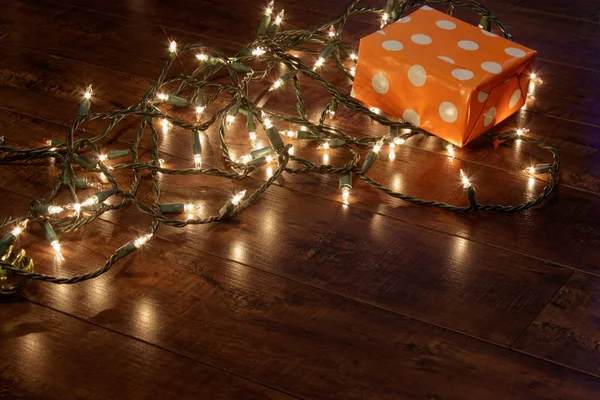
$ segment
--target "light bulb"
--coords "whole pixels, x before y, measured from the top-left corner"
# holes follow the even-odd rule
[[[331,26],[329,32],[328,31],[328,36],[332,38],[336,36],[336,34],[335,30],[333,26]]]
[[[532,174],[536,173],[535,172],[535,167],[533,166],[531,166],[526,169],[527,171],[528,172]]]
[[[107,155],[105,154],[100,154],[98,157],[99,161],[103,162],[107,160]]]
[[[401,132],[404,134],[407,134],[412,132],[412,129],[410,128],[402,128]]]
[[[27,223],[27,220],[24,220],[15,227],[11,232],[13,236],[17,237],[23,232],[26,227]]]
[[[382,16],[382,21],[388,21],[389,17],[389,14],[387,13],[383,13]]]
[[[56,258],[60,260],[64,259],[61,252],[61,246],[58,240],[53,240],[50,244],[53,249],[54,249]]]
[[[134,246],[137,248],[139,248],[147,242],[152,238],[152,234],[149,234],[142,236],[135,240],[134,241]]]
[[[51,215],[60,213],[64,210],[63,207],[51,205],[47,207],[47,214]]]
[[[308,128],[305,126],[301,126],[300,129],[302,131],[308,131]]]
[[[381,149],[384,143],[383,140],[378,140],[380,141],[377,141],[372,150],[373,153],[378,153]]]
[[[271,163],[273,160],[273,156],[269,155],[267,155],[265,159],[267,163]]]
[[[239,203],[244,197],[246,193],[246,190],[243,190],[237,194],[231,199],[231,203],[234,205],[238,205]]]
[[[174,53],[177,51],[177,43],[175,41],[171,41],[169,44],[169,52]]]
[[[202,165],[202,158],[201,154],[194,154],[194,161],[195,167],[196,169],[200,169]]]
[[[240,158],[240,163],[245,164],[246,164],[253,160],[252,159],[251,155],[247,154]]]
[[[343,187],[342,190],[343,203],[344,205],[348,205],[349,204],[350,188],[348,187]]]
[[[159,166],[160,166],[162,167],[165,162],[165,160],[163,159],[158,159]]]
[[[471,186],[471,184],[468,178],[462,169],[460,169],[460,175],[462,183],[464,188],[467,188]]]
[[[399,137],[395,137],[393,140],[393,144],[397,145],[401,145],[405,143],[407,141],[403,138]]]
[[[290,155],[294,155],[295,148],[292,145],[288,150],[288,154]]]
[[[258,57],[264,55],[266,52],[266,50],[260,47],[258,47],[252,50],[252,55],[253,55]]]
[[[276,25],[280,25],[283,19],[284,15],[284,10],[282,9],[278,14],[275,19],[274,24]]]
[[[351,60],[356,61],[358,59],[358,55],[357,57],[356,53],[352,52],[349,57],[350,57]]]
[[[291,138],[297,138],[297,132],[292,130],[287,130],[289,131],[285,131],[286,136],[290,137]]]
[[[85,99],[90,100],[92,96],[93,90],[91,85],[89,85],[86,89],[85,94],[84,92],[84,97]]]
[[[256,132],[252,131],[254,132],[249,132],[249,137],[251,141],[256,141],[257,137]]]
[[[162,101],[167,101],[169,97],[169,95],[164,93],[158,93],[157,96],[158,99]]]
[[[454,146],[450,144],[446,147],[449,156],[450,158],[454,158],[455,156]]]
[[[79,214],[81,210],[81,205],[80,203],[76,203],[72,205],[72,209],[74,210],[76,214]]]
[[[268,6],[265,11],[266,16],[267,15],[271,15],[273,11],[274,7],[274,0],[272,0],[268,5]]]
[[[531,73],[530,75],[530,79],[535,80],[537,79],[537,74],[535,73]]]
[[[317,61],[316,61],[314,66],[313,71],[320,67],[325,63],[325,59],[323,57],[319,57]]]
[[[324,142],[322,145],[322,147],[324,150],[328,150],[330,148],[329,143],[330,142]]]
[[[263,121],[266,128],[268,129],[273,127],[272,121],[268,118],[264,118]]]
[[[227,114],[226,121],[228,124],[232,124],[235,120],[235,116],[230,114],[228,116]]]
[[[379,115],[381,111],[381,110],[375,107],[370,107],[369,110],[374,113]]]
[[[206,61],[208,60],[208,56],[207,55],[203,53],[198,53],[200,54],[196,54],[196,58],[200,61]]]
[[[98,203],[99,201],[97,197],[95,196],[93,196],[87,199],[82,203],[81,202],[81,206],[91,206]]]
[[[353,76],[355,76],[356,71],[356,67],[352,67],[351,69],[350,67],[349,73]]]
[[[195,210],[199,210],[203,208],[203,205],[199,204],[193,204],[189,203],[184,205],[184,210],[188,212],[194,211]]]
[[[198,119],[201,116],[205,109],[205,106],[197,106],[196,109],[196,115]]]
[[[281,87],[284,83],[282,79],[277,79],[270,88],[269,91],[272,91]]]

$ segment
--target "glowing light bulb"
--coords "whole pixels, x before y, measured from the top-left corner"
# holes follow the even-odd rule
[[[293,147],[295,146],[291,146],[288,151],[289,156],[290,155],[294,155],[295,148]]]
[[[159,166],[161,166],[161,167],[165,164],[165,160],[163,159],[158,159]]]
[[[259,47],[256,48],[252,50],[252,55],[259,57],[265,54],[266,52],[267,51],[263,48]]]
[[[98,157],[99,161],[103,162],[107,160],[107,155],[105,154],[100,154]]]
[[[268,6],[265,11],[266,16],[267,15],[271,15],[273,11],[274,7],[274,0],[272,0],[268,5]]]
[[[325,59],[323,57],[319,57],[317,61],[316,61],[314,66],[313,71],[317,69],[318,68],[322,67],[325,62]]]
[[[516,130],[516,134],[519,136],[521,136],[526,133],[529,132],[529,129],[525,128],[520,128]]]
[[[169,52],[174,53],[177,51],[177,43],[175,41],[171,41],[169,44]]]
[[[251,155],[247,154],[240,158],[240,163],[246,164],[253,160],[252,159]]]
[[[370,107],[369,110],[374,113],[379,115],[381,111],[381,110],[375,107]]]
[[[60,260],[63,260],[64,258],[61,252],[61,246],[58,240],[55,240],[50,243],[50,244],[53,249],[54,249],[56,258]]]
[[[198,53],[200,54],[196,54],[196,58],[200,61],[204,61],[203,62],[208,60],[208,56],[207,55],[203,53]]]
[[[450,158],[454,158],[455,156],[454,146],[450,144],[446,147],[449,156]]]
[[[358,58],[357,54],[353,52],[352,52],[349,57],[350,57],[351,60],[356,61]]]
[[[90,100],[92,96],[93,90],[91,85],[89,85],[86,89],[85,94],[84,92],[84,97],[85,99]]]
[[[171,124],[167,119],[163,118],[160,122],[162,127],[163,134],[168,134],[171,126]]]
[[[169,97],[169,95],[164,93],[158,93],[157,96],[158,99],[162,101],[167,101]]]
[[[232,198],[231,203],[234,205],[238,205],[239,203],[244,197],[246,193],[246,190],[243,190],[237,194]]]
[[[268,129],[272,127],[273,127],[272,121],[268,118],[264,118],[263,121],[266,128]]]
[[[232,124],[235,120],[235,116],[230,114],[228,116],[227,114],[226,121],[228,124]]]
[[[51,215],[60,213],[64,211],[63,207],[51,205],[47,207],[47,214]]]
[[[249,132],[249,137],[251,141],[256,141],[257,137],[256,132],[252,131],[253,132]]]
[[[530,174],[534,174],[535,172],[535,167],[533,166],[531,166],[527,168],[526,171],[530,173]]]
[[[535,80],[537,79],[537,74],[535,73],[531,73],[530,75],[530,79]]]
[[[204,106],[197,106],[195,112],[196,110],[196,115],[197,119],[199,119],[204,111],[206,107]]]
[[[152,238],[152,234],[149,234],[142,236],[135,240],[134,241],[134,246],[137,248],[139,248],[146,243]]]
[[[17,225],[11,232],[13,236],[17,237],[23,232],[26,227],[27,223],[27,220],[24,220],[24,221]]]
[[[276,25],[280,25],[282,22],[284,15],[284,10],[282,9],[278,14],[275,19],[274,24]]]
[[[297,138],[297,132],[292,130],[289,130],[285,132],[286,136],[290,137],[291,138]]]
[[[460,171],[460,175],[462,183],[464,188],[467,188],[471,186],[471,184],[468,178],[462,169]]]
[[[342,190],[343,205],[347,205],[349,204],[350,188],[348,187],[343,187]]]
[[[203,205],[199,204],[193,204],[189,203],[184,205],[184,210],[188,212],[199,210],[203,209]]]
[[[336,36],[336,34],[335,30],[333,26],[331,26],[329,32],[328,31],[328,36],[332,38]]]
[[[301,126],[300,129],[302,131],[308,131],[308,128],[305,126]]]
[[[81,209],[81,205],[80,203],[76,203],[72,205],[72,208],[78,216],[79,212],[80,214]]]
[[[352,67],[351,69],[350,67],[349,73],[353,76],[355,76],[356,71],[356,67]]]
[[[272,91],[277,89],[281,87],[284,83],[282,79],[277,79],[270,88],[269,91]]]
[[[380,151],[384,143],[384,141],[382,140],[378,140],[380,141],[377,141],[372,150],[372,152],[377,153]]]
[[[322,145],[322,149],[327,150],[330,148],[329,143],[330,142],[324,142]]]
[[[194,161],[195,167],[196,169],[200,169],[202,165],[202,158],[201,154],[194,154]]]
[[[387,13],[383,13],[382,16],[382,21],[384,21],[385,22],[389,20],[389,14]]]
[[[82,203],[81,202],[81,206],[91,206],[98,203],[99,201],[97,197],[95,196],[93,196],[87,199]]]
[[[271,155],[267,155],[266,158],[265,157],[267,163],[269,163],[273,162],[273,156]]]
[[[407,141],[403,138],[399,137],[395,137],[393,140],[393,144],[397,145],[401,145],[405,143]]]

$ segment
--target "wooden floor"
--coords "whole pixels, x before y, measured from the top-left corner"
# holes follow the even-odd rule
[[[527,126],[533,136],[556,146],[561,153],[560,187],[544,206],[515,215],[485,214],[458,215],[394,201],[359,183],[354,187],[350,208],[341,207],[336,177],[287,176],[241,216],[224,224],[178,230],[161,227],[153,243],[101,278],[74,286],[31,284],[21,298],[0,302],[0,399],[444,399],[600,399],[600,3],[596,0],[498,0],[487,2],[521,43],[538,50],[537,70],[545,83],[536,90],[536,100],[500,127]],[[97,88],[94,112],[126,107],[137,102],[162,67],[167,36],[181,42],[202,42],[232,53],[254,38],[263,4],[255,1],[187,0],[168,1],[2,0],[0,11],[0,132],[11,146],[41,146],[49,138],[63,136],[74,117],[81,89],[89,83]],[[459,168],[469,170],[481,201],[507,203],[533,198],[544,186],[543,177],[531,181],[516,171],[547,158],[544,153],[517,143],[494,148],[488,140],[476,140],[451,162],[435,138],[406,143],[393,162],[378,162],[372,177],[408,194],[458,203],[465,202],[457,181]],[[132,209],[108,215],[62,243],[67,261],[55,265],[43,239],[24,238],[40,272],[69,276],[96,268],[122,243],[136,236],[148,224]],[[48,192],[52,164],[0,168],[0,217],[24,214],[30,199]],[[313,27],[342,12],[347,2],[330,0],[276,0],[286,11],[285,28]],[[164,197],[174,200],[189,195],[210,199],[213,193],[232,193],[233,187],[208,178],[170,177],[164,181]],[[160,146],[167,164],[186,163],[189,151],[174,134]],[[382,128],[345,113],[338,124],[357,135],[383,133]],[[282,112],[295,112],[294,101],[284,93],[278,98],[265,98],[263,106]],[[374,29],[364,17],[347,27],[353,40]],[[327,101],[317,87],[304,93],[315,114]],[[215,134],[210,132],[206,163],[220,165]],[[108,146],[132,142],[134,135],[126,125]],[[257,175],[246,184],[256,188],[266,176]],[[331,162],[343,160],[333,153]]]

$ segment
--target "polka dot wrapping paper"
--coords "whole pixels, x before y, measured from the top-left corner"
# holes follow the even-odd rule
[[[455,145],[462,147],[521,108],[525,102],[529,81],[529,73],[537,52],[426,6],[423,7],[374,33],[361,39],[353,89],[355,97],[370,107],[376,107],[393,116],[401,118],[434,134]]]

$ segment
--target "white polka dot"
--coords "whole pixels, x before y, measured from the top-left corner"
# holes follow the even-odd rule
[[[478,100],[481,104],[482,103],[488,98],[488,93],[487,93],[483,91],[479,91],[478,94]]]
[[[409,68],[408,73],[408,78],[411,83],[415,86],[420,87],[424,85],[426,81],[427,75],[426,70],[422,66],[418,65],[414,65]]]
[[[439,114],[442,119],[446,122],[451,123],[455,122],[458,117],[458,111],[455,105],[450,102],[442,102],[439,107]]]
[[[410,16],[407,16],[403,17],[396,21],[395,23],[407,23],[411,21],[411,20]]]
[[[509,102],[509,107],[512,108],[516,105],[521,98],[521,90],[519,89],[517,89],[512,95]]]
[[[379,31],[376,31],[376,33],[381,35],[386,36],[386,35],[385,31],[381,30],[377,30]]]
[[[402,50],[404,46],[401,42],[394,40],[387,40],[382,43],[382,47],[386,50],[391,51],[398,51]]]
[[[488,72],[495,74],[498,74],[502,72],[502,68],[500,64],[496,63],[497,62],[486,61],[481,64],[481,68]]]
[[[525,56],[526,55],[525,51],[521,50],[522,49],[511,47],[509,47],[504,50],[506,54],[510,55],[514,57],[521,58]]]
[[[374,89],[377,93],[384,94],[388,92],[389,88],[389,82],[385,76],[386,75],[380,74],[382,73],[378,73],[373,76],[372,81],[372,85]]]
[[[484,29],[481,29],[481,32],[486,35],[492,37],[497,37],[499,36],[495,34]]]
[[[496,107],[491,107],[486,113],[484,119],[484,126],[488,126],[494,121],[496,113]]]
[[[420,8],[423,10],[429,11],[433,10],[433,8],[429,6],[425,5]]]
[[[472,71],[466,69],[462,69],[458,68],[460,69],[454,69],[452,72],[452,76],[458,80],[465,81],[463,80],[468,80],[473,78],[474,74]]]
[[[462,40],[458,42],[458,46],[463,49],[466,50],[473,51],[478,49],[479,47],[479,45],[475,42],[468,40]]]
[[[446,20],[439,20],[436,22],[436,26],[442,29],[447,30],[452,30],[456,28],[456,24],[453,22]]]
[[[413,110],[412,109],[408,109],[403,112],[402,118],[413,125],[419,127],[420,125],[420,118],[418,114]]]
[[[423,45],[427,45],[431,43],[432,43],[432,39],[428,35],[422,34],[414,34],[416,35],[412,35],[411,40],[415,43]]]
[[[445,56],[438,56],[438,58],[442,60],[451,64],[455,64],[455,62],[452,58]]]

